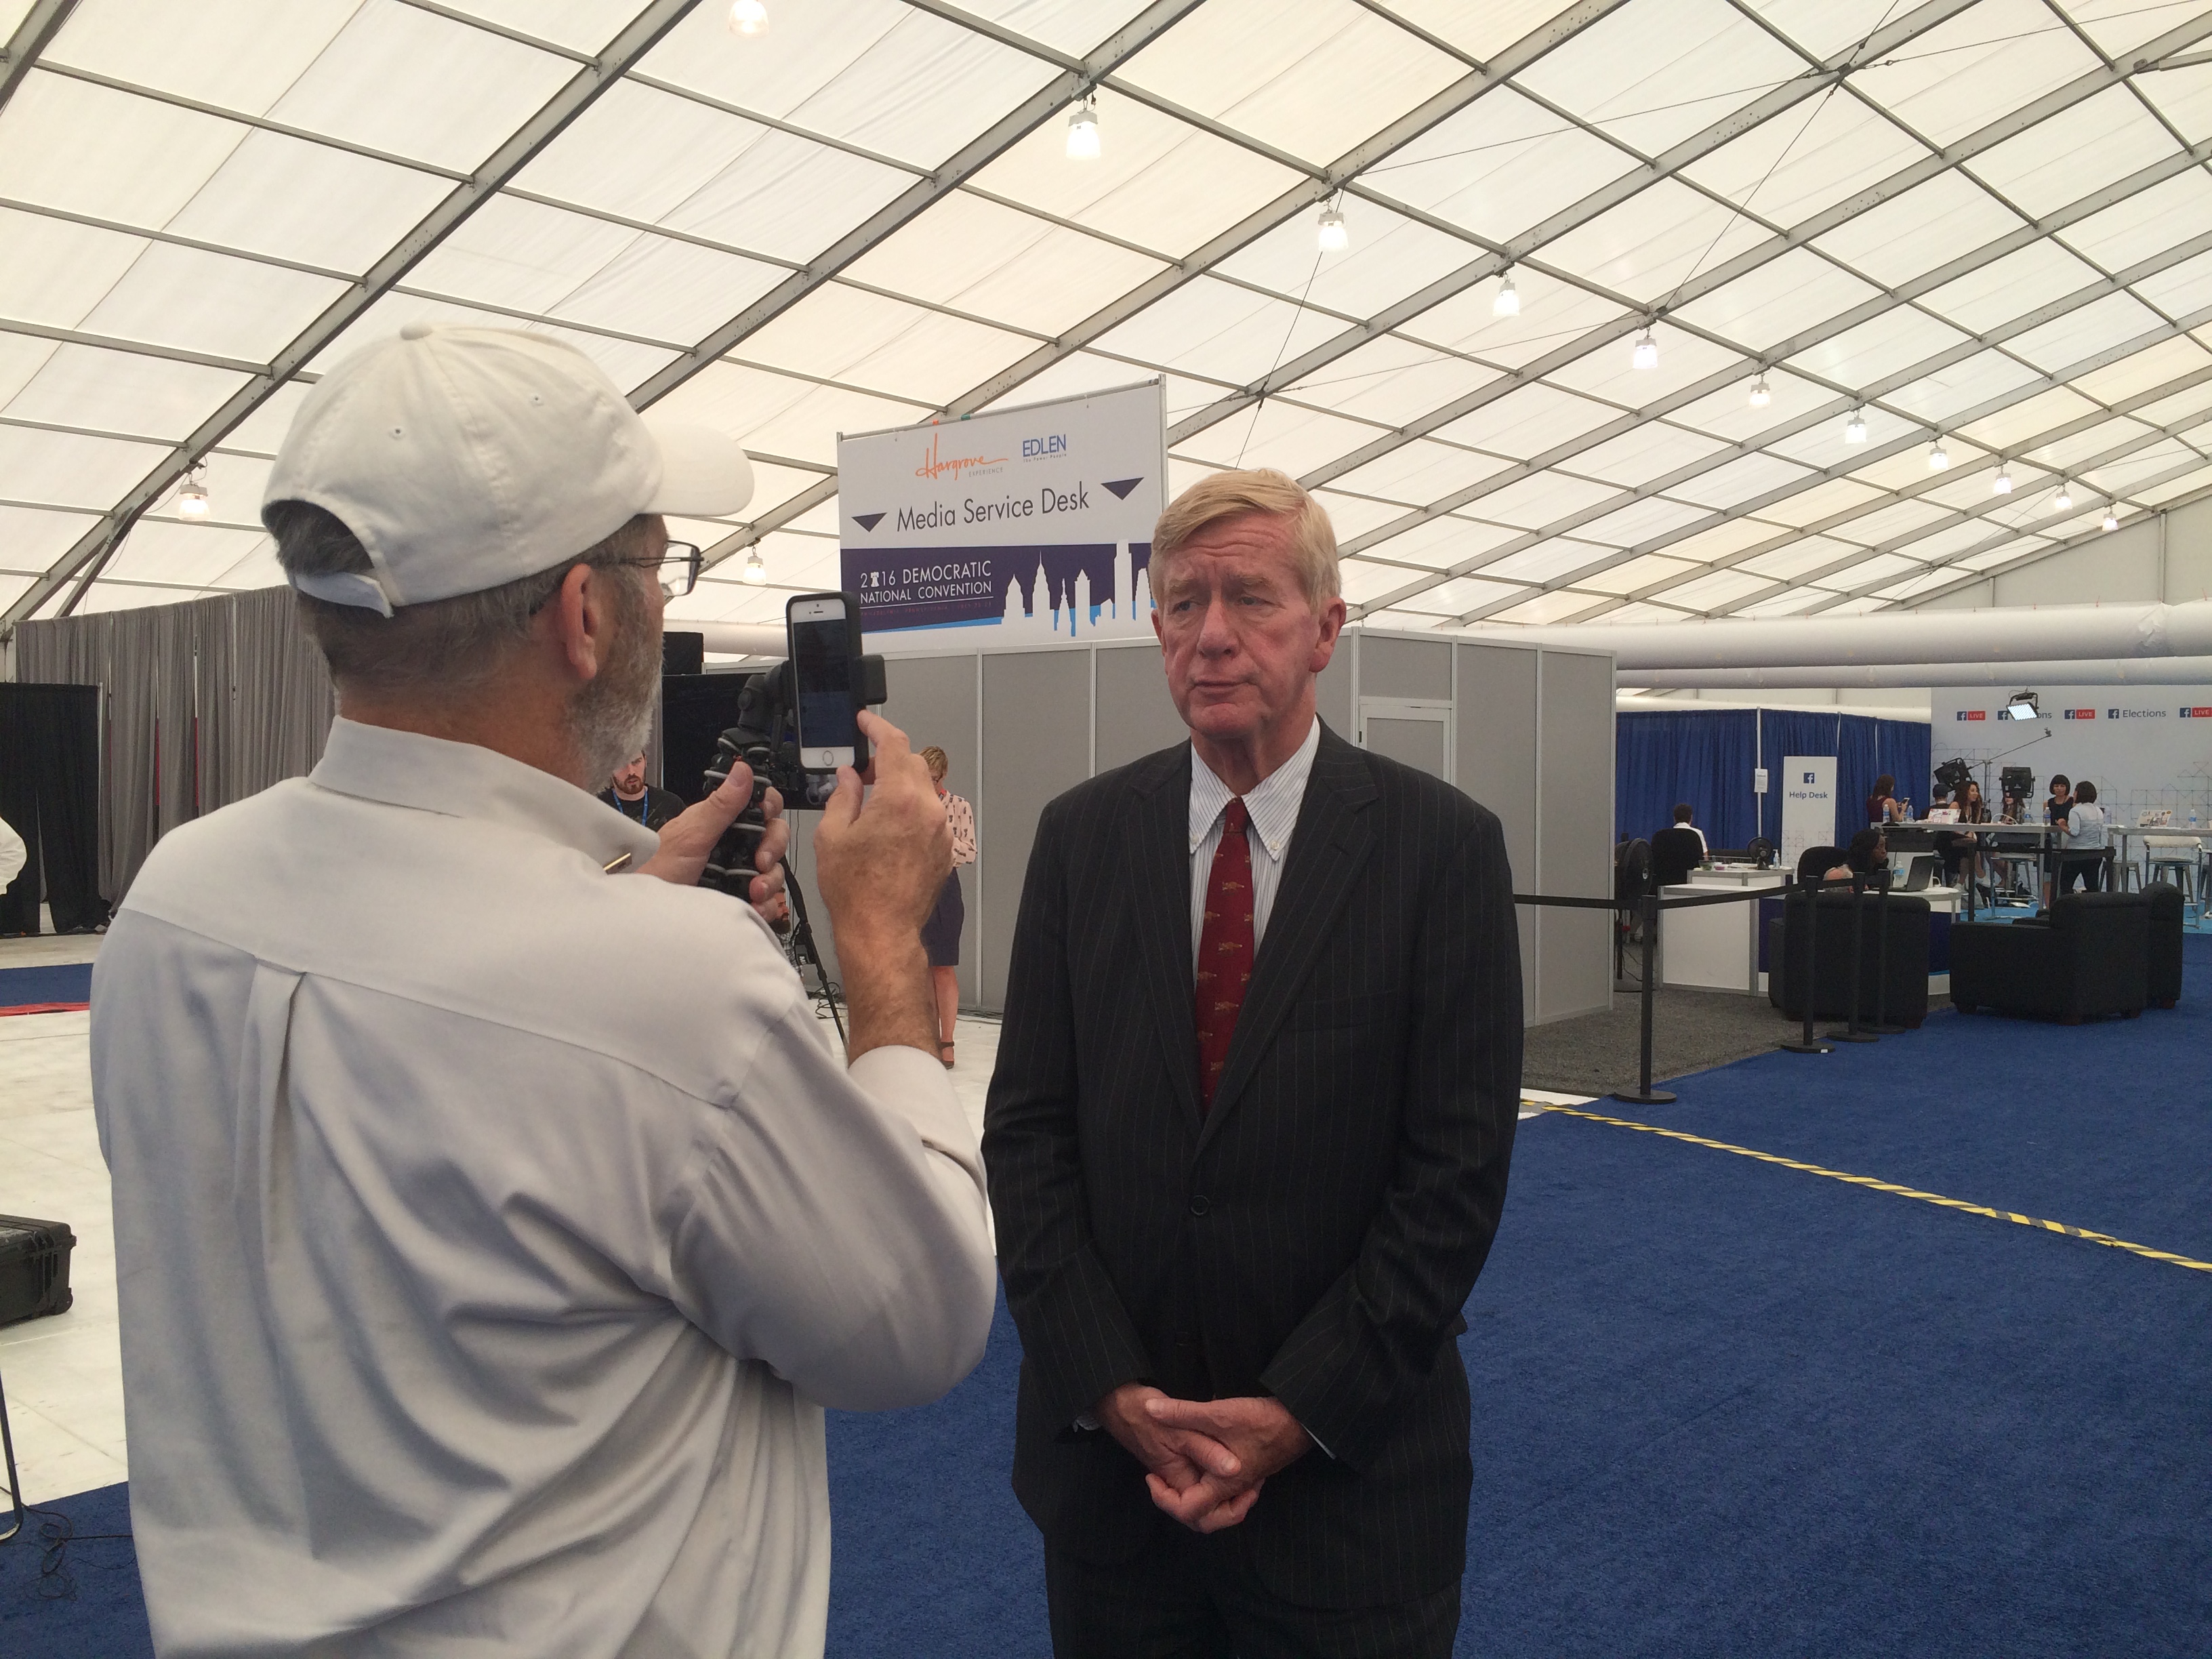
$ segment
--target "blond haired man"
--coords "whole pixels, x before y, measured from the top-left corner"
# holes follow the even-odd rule
[[[1500,1216],[1517,1108],[1521,1035],[1519,959],[1509,871],[1497,818],[1445,783],[1350,745],[1316,718],[1315,687],[1344,625],[1333,532],[1320,505],[1279,471],[1215,473],[1176,499],[1157,526],[1150,567],[1165,677],[1190,740],[1091,781],[1052,803],[1041,820],[1022,901],[984,1140],[1002,1271],[1024,1346],[1013,1485],[1044,1536],[1051,1622],[1058,1655],[1449,1655],[1457,1625],[1471,1474],[1467,1379],[1453,1339]]]

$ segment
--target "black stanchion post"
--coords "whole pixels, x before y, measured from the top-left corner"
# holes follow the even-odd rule
[[[1643,903],[1644,936],[1642,969],[1639,1086],[1637,1091],[1616,1091],[1612,1098],[1642,1105],[1670,1103],[1677,1098],[1674,1093],[1652,1089],[1656,961],[1660,908],[1656,893],[1645,895]]]
[[[1784,1042],[1778,1046],[1786,1052],[1824,1054],[1832,1052],[1832,1046],[1817,1039],[1814,1033],[1814,998],[1816,985],[1817,895],[1820,890],[1817,883],[1792,883],[1803,888],[1806,908],[1805,981],[1802,1038],[1796,1042]],[[1784,902],[1785,908],[1784,949],[1780,969],[1784,975],[1786,1007],[1790,955],[1787,945],[1788,928],[1789,886],[1785,886]]]
[[[1887,987],[1889,968],[1887,951],[1890,900],[1894,872],[1887,866],[1880,872],[1880,885],[1876,892],[1877,927],[1877,955],[1875,1018],[1865,1029],[1879,1036],[1900,1034],[1906,1029],[1887,1022]]]
[[[1850,884],[1852,919],[1850,937],[1852,955],[1848,981],[1850,1005],[1844,1030],[1828,1033],[1830,1042],[1863,1043],[1878,1042],[1878,1037],[1862,1028],[1860,1018],[1863,991],[1864,890],[1860,878],[1854,877]]]

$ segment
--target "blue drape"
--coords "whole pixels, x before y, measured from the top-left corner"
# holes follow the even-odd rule
[[[1716,710],[1706,712],[1628,712],[1617,714],[1615,804],[1617,836],[1647,837],[1671,824],[1677,803],[1689,804],[1711,848],[1741,848],[1756,832],[1753,788],[1756,741],[1756,714],[1750,710]]]
[[[1932,779],[1930,727],[1920,722],[1876,719],[1869,716],[1784,710],[1761,710],[1765,765],[1776,769],[1785,755],[1837,757],[1837,845],[1844,845],[1865,822],[1865,805],[1876,779],[1884,773],[1893,776],[1899,796],[1910,798],[1917,813],[1928,805]],[[1762,833],[1779,846],[1781,797],[1778,788],[1762,799]]]
[[[1931,732],[1927,724],[1832,712],[1715,709],[1620,713],[1616,716],[1616,836],[1647,837],[1672,823],[1674,805],[1687,802],[1711,847],[1741,848],[1756,834],[1780,845],[1779,768],[1785,755],[1834,756],[1838,761],[1836,844],[1842,845],[1864,823],[1864,805],[1877,776],[1888,773],[1917,812],[1928,805],[1931,783]],[[1762,763],[1778,781],[1764,798],[1753,793],[1753,770]]]

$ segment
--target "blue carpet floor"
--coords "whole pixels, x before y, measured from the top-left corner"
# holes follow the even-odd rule
[[[0,1009],[33,1005],[88,1002],[92,972],[90,963],[0,969]]]
[[[1522,1124],[1504,1227],[1468,1313],[1477,1488],[1460,1654],[1624,1659],[1628,1656],[2121,1656],[2212,1654],[2212,1274],[1593,1121],[1550,1115]],[[2212,1260],[2212,940],[2191,939],[2182,1006],[2075,1029],[1941,1011],[1918,1032],[1820,1058],[1773,1054],[1679,1081],[1673,1107],[1595,1109]],[[983,1366],[937,1407],[830,1422],[836,1537],[829,1651],[835,1656],[1040,1656],[1047,1652],[1039,1543],[1006,1488],[1017,1343],[1002,1312]],[[0,1654],[143,1654],[143,1626],[119,1591],[111,1645],[26,1644],[25,1572],[0,1548]]]

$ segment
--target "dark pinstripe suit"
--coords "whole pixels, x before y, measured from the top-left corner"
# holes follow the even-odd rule
[[[984,1143],[1002,1270],[1024,1345],[1013,1486],[1051,1547],[1094,1565],[1131,1560],[1176,1528],[1152,1504],[1137,1464],[1109,1436],[1071,1426],[1112,1388],[1140,1378],[1186,1399],[1274,1395],[1322,1445],[1271,1479],[1233,1540],[1267,1589],[1290,1603],[1331,1609],[1407,1602],[1455,1583],[1462,1571],[1469,1487],[1469,1394],[1453,1337],[1499,1220],[1517,1111],[1522,1036],[1519,953],[1508,865],[1497,818],[1449,785],[1349,744],[1325,728],[1214,1106],[1201,1121],[1196,1088],[1188,828],[1191,753],[1187,743],[1091,781],[1054,801],[1042,818],[1022,900]]]

